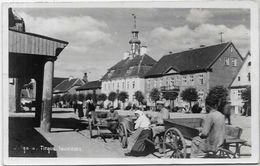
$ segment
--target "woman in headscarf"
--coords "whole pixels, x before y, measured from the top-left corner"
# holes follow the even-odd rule
[[[149,138],[150,140],[152,135],[150,127],[150,121],[147,117],[142,111],[138,110],[136,112],[135,110],[135,115],[137,118],[136,122],[135,120],[135,125],[134,127],[135,131],[128,139],[127,153],[124,154],[127,155],[132,155],[137,156],[146,155],[150,153],[152,149],[151,148],[150,144],[147,144],[145,140],[145,139]]]

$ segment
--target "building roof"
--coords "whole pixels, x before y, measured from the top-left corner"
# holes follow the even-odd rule
[[[152,67],[156,62],[154,59],[147,55],[139,56],[141,55],[137,55],[133,58],[131,58],[129,57],[120,61],[109,69],[108,68],[108,72],[103,76],[102,80],[106,80],[119,78],[132,77],[144,77],[145,73],[147,73]]]
[[[80,87],[75,90],[77,91],[88,90],[97,89],[101,89],[101,81],[97,80],[98,81],[94,81],[88,82]]]
[[[62,93],[66,92],[72,88],[72,87],[77,86],[81,86],[85,83],[81,80],[82,79],[76,78],[72,79],[67,79],[63,81],[54,88],[53,93]]]
[[[226,43],[225,43],[214,45],[201,47],[196,49],[189,50],[181,52],[169,54],[164,56],[154,65],[150,71],[146,73],[145,77],[155,77],[160,76],[165,74],[171,69],[172,69],[178,73],[186,73],[190,72],[208,70],[229,46],[232,44],[234,48],[235,48],[233,44],[230,42]]]
[[[63,81],[69,78],[55,77],[53,79],[53,84],[52,82],[53,88],[54,88]]]

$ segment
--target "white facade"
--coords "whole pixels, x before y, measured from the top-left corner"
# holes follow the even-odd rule
[[[119,92],[123,91],[127,92],[129,96],[129,100],[130,102],[134,102],[134,94],[136,91],[140,91],[144,93],[145,84],[145,80],[142,78],[134,77],[130,77],[128,78],[124,78],[109,80],[102,81],[101,89],[101,93],[105,93],[107,95],[111,92],[121,93]]]
[[[248,53],[240,70],[232,83],[230,89],[231,87],[230,93],[231,105],[235,107],[235,113],[238,114],[239,114],[243,105],[243,101],[241,97],[242,91],[248,86],[250,86],[251,76],[250,71],[251,73],[251,57],[250,53]]]

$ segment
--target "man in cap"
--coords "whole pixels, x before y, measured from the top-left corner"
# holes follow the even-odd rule
[[[113,134],[117,134],[117,130],[116,130],[118,126],[118,122],[119,116],[118,112],[112,107],[114,106],[110,106],[110,111],[109,111],[106,119],[108,127],[108,128],[112,133]]]

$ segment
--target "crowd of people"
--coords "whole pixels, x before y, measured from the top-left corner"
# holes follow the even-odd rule
[[[137,108],[134,112],[135,118],[134,125],[134,129],[130,135],[127,140],[127,144],[125,148],[125,155],[139,156],[150,154],[154,149],[158,149],[162,153],[162,148],[157,136],[165,132],[164,123],[164,119],[169,119],[170,117],[168,106],[164,103],[157,102],[157,111],[152,114],[146,114],[141,108]],[[231,125],[230,115],[231,113],[231,109],[229,101],[225,105],[222,110],[219,110],[219,99],[213,97],[215,95],[206,97],[206,110],[207,114],[204,120],[203,126],[200,134],[192,139],[191,149],[191,153],[190,157],[193,158],[203,156],[210,151],[214,151],[224,143],[225,137],[225,120],[228,120],[227,124]],[[84,104],[83,108],[83,102],[79,101],[73,103],[74,112],[78,114],[79,119],[85,116],[85,117],[89,118],[93,115],[95,110],[95,106],[92,100],[87,100]],[[118,134],[119,116],[118,112],[110,105],[107,117],[103,120],[107,121],[107,127],[114,135]],[[147,138],[154,141],[155,146],[151,146],[145,141]]]

